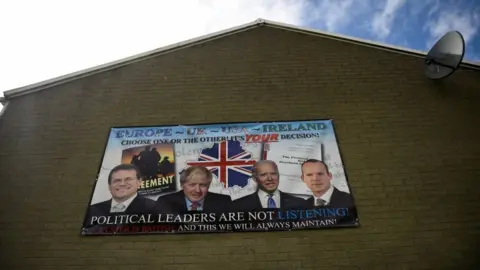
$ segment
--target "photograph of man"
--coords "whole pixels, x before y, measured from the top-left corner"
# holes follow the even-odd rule
[[[301,166],[302,172],[301,179],[308,187],[314,195],[307,200],[309,207],[318,206],[345,207],[349,207],[353,206],[352,196],[348,193],[339,190],[331,184],[332,176],[326,164],[320,160],[314,159],[307,159]]]
[[[235,208],[238,211],[255,211],[255,210],[280,208],[285,209],[303,209],[307,207],[306,200],[299,198],[287,193],[283,192],[278,189],[280,179],[279,170],[277,164],[270,160],[260,160],[254,166],[252,172],[252,178],[257,184],[257,191],[252,194],[245,196],[234,201]]]
[[[191,166],[181,173],[180,182],[182,190],[168,195],[161,196],[157,199],[157,203],[160,213],[184,213],[190,211],[197,211],[222,213],[230,211],[231,201],[232,203],[230,196],[214,193],[208,191],[213,177],[212,173],[207,168],[200,166]]]
[[[113,168],[108,175],[108,187],[112,197],[111,199],[95,204],[90,207],[90,216],[102,216],[112,213],[125,213],[132,214],[155,213],[155,201],[141,196],[136,193],[141,184],[140,170],[136,166],[129,164],[122,164]]]

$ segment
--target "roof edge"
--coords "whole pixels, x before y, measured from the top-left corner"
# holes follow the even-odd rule
[[[313,35],[320,36],[327,38],[334,39],[340,41],[352,43],[359,45],[364,46],[390,51],[407,55],[421,57],[425,57],[428,53],[427,51],[423,51],[411,49],[405,47],[390,45],[365,39],[328,32],[306,27],[299,27],[292,25],[284,23],[264,20],[266,25],[272,27]],[[472,68],[480,70],[480,63],[476,63],[471,61],[466,60],[462,60],[460,66]]]
[[[369,40],[317,30],[312,28],[300,27],[294,25],[267,20],[260,18],[254,21],[226,29],[179,42],[135,55],[85,69],[21,87],[8,90],[4,92],[4,97],[0,97],[0,102],[5,103],[12,98],[43,90],[47,88],[66,83],[81,78],[120,67],[163,54],[204,43],[216,39],[231,35],[260,26],[266,26],[306,34],[313,35],[369,47],[422,58],[426,56],[427,52],[410,49],[398,46],[393,46]],[[463,60],[460,66],[480,70],[480,63],[476,63]]]
[[[7,100],[6,102],[4,98],[3,100],[0,100],[3,106],[0,110],[0,118],[3,115],[7,108],[9,104],[9,103]]]
[[[135,55],[85,69],[46,80],[20,87],[4,91],[4,97],[0,97],[0,101],[5,100],[35,92],[42,90],[46,88],[66,83],[70,81],[89,76],[101,72],[124,66],[133,63],[163,54],[169,52],[197,45],[203,43],[226,36],[235,34],[265,24],[265,20],[261,19],[257,19],[257,20],[222,30],[172,44]]]

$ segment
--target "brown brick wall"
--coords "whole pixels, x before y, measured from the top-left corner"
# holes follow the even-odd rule
[[[478,266],[479,224],[480,134],[480,71],[461,70],[445,80],[434,83],[423,76],[422,59],[302,34],[266,28],[260,28],[202,45],[168,54],[68,83],[43,91],[13,99],[0,119],[0,178],[3,184],[0,190],[1,216],[0,228],[1,252],[0,269],[317,269],[474,269]],[[155,125],[274,120],[296,120],[333,117],[351,187],[357,203],[361,227],[353,229],[327,229],[290,232],[96,237],[80,237],[80,229],[110,126]]]

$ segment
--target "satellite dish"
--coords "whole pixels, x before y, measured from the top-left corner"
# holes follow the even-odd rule
[[[439,79],[444,78],[454,73],[459,66],[463,59],[465,51],[465,42],[461,33],[457,31],[451,31],[447,33],[440,39],[435,44],[428,53],[425,60],[425,73],[428,78],[433,79]]]

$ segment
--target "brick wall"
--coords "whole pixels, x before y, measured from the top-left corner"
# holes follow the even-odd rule
[[[3,183],[0,193],[1,269],[212,269],[220,264],[222,269],[471,269],[478,263],[479,215],[476,211],[479,201],[480,130],[478,120],[480,113],[480,71],[461,70],[441,82],[432,82],[422,75],[422,59],[302,34],[267,28],[253,30],[74,81],[43,91],[13,99],[0,119],[0,178]],[[311,118],[333,118],[350,183],[357,204],[361,227],[353,229],[308,230],[292,232],[98,237],[80,237],[80,229],[101,158],[109,126],[189,124],[233,121],[296,120]]]

